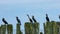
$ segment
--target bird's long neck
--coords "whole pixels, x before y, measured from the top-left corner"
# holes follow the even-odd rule
[[[46,18],[48,18],[48,15],[46,15]]]
[[[29,15],[28,18],[30,19]]]
[[[36,19],[34,17],[31,18]]]
[[[47,13],[46,16],[47,17],[48,17]]]
[[[17,19],[18,21],[18,18]]]

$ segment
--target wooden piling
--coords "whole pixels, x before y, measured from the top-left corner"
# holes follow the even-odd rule
[[[33,28],[32,23],[28,22],[26,22],[24,26],[25,30],[25,34],[33,34],[34,32],[33,33]]]
[[[1,34],[6,34],[6,25],[1,25]]]
[[[25,28],[25,34],[39,34],[39,23],[34,23],[26,22],[24,26]]]
[[[8,24],[7,27],[7,34],[13,34],[13,25],[12,24]]]
[[[16,34],[22,34],[22,33],[20,29],[20,25],[21,24],[17,23],[16,28]]]
[[[39,34],[40,33],[39,30],[39,23],[37,22],[38,23],[34,23],[34,34]]]
[[[1,25],[0,27],[0,34],[1,34]]]

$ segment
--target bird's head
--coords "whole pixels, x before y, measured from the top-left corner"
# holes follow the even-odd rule
[[[15,17],[18,18],[18,16]]]
[[[33,16],[32,16],[33,18],[35,17]]]
[[[28,13],[27,16],[29,17]]]
[[[6,19],[4,18],[2,18],[2,21]]]
[[[28,13],[27,16],[29,16]]]

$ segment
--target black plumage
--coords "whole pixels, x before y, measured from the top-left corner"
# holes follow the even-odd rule
[[[46,21],[49,22],[50,21],[47,13],[46,15]]]
[[[17,22],[20,23],[21,26],[21,22],[19,18],[17,16],[16,18]]]
[[[59,14],[59,18],[60,20],[60,16]]]
[[[35,18],[34,17],[33,15],[32,18],[35,23],[36,22],[37,22]]]
[[[28,18],[31,23],[33,23],[32,19],[30,18],[28,14],[27,13]]]
[[[6,18],[2,18],[2,20],[5,24],[9,24],[8,23],[5,19]]]
[[[43,34],[41,31],[40,34]]]

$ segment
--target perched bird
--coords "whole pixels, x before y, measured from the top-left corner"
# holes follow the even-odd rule
[[[49,14],[46,14],[46,19],[48,23],[50,21],[48,15]]]
[[[6,18],[2,18],[2,20],[5,24],[9,24],[8,23],[5,19]]]
[[[27,13],[28,18],[31,23],[33,23],[32,19],[30,18],[28,14]]]
[[[37,22],[35,18],[34,17],[33,15],[32,18],[35,23],[36,22]]]
[[[60,16],[59,14],[59,18],[60,20]]]
[[[19,18],[17,16],[16,18],[17,22],[20,23],[21,26],[21,22]]]
[[[40,34],[43,34],[41,31]]]

